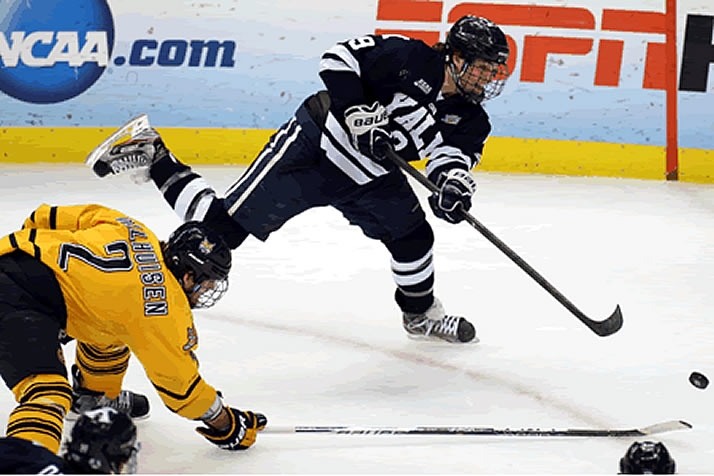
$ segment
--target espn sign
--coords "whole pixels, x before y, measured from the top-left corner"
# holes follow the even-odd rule
[[[664,12],[612,9],[603,9],[599,20],[598,39],[583,37],[583,32],[596,32],[596,16],[588,9],[583,7],[527,5],[468,2],[454,5],[445,16],[450,25],[462,16],[469,14],[485,17],[502,26],[553,28],[577,31],[577,36],[524,35],[522,44],[518,45],[511,35],[506,35],[511,52],[508,64],[510,71],[514,71],[517,60],[520,54],[520,82],[544,82],[548,54],[588,55],[595,49],[597,53],[593,85],[619,87],[625,41],[621,33],[662,34],[662,42],[646,41],[645,63],[642,84],[643,88],[664,90],[666,65],[664,36],[666,32],[666,17]],[[705,92],[708,80],[709,67],[714,61],[714,46],[712,39],[714,16],[691,14],[687,16],[678,90]],[[395,33],[423,40],[430,45],[440,41],[445,2],[417,0],[378,0],[377,20],[383,22],[432,22],[436,28],[423,30],[380,28],[375,29],[376,34]],[[613,38],[607,38],[607,32],[613,32]]]

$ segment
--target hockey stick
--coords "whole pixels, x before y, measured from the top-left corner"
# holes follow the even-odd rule
[[[398,436],[411,435],[434,436],[454,436],[459,435],[482,436],[550,437],[631,437],[644,436],[679,430],[691,429],[693,425],[677,419],[640,428],[621,430],[623,429],[555,429],[545,430],[529,428],[521,429],[500,429],[484,427],[470,427],[466,426],[446,427],[416,427],[412,428],[378,427],[322,426],[273,426],[269,425],[260,433],[277,434],[315,434],[365,436]]]
[[[606,320],[596,321],[589,318],[533,268],[509,247],[468,212],[462,211],[465,220],[514,262],[590,329],[599,336],[608,336],[618,331],[624,323],[619,304],[615,310]],[[440,189],[427,178],[391,149],[388,149],[387,157],[420,183],[433,193],[439,193]]]

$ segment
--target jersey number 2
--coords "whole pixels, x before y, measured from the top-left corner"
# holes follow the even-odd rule
[[[133,269],[133,263],[130,257],[129,250],[129,244],[125,241],[117,241],[105,245],[106,254],[110,257],[103,257],[95,254],[87,248],[81,245],[70,243],[64,243],[60,246],[58,264],[61,269],[66,272],[68,268],[69,259],[73,257],[82,261],[100,270],[105,272],[128,271]]]

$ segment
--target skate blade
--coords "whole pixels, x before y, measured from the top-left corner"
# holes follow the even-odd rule
[[[93,168],[95,164],[109,149],[126,136],[129,135],[133,138],[140,132],[151,128],[147,114],[142,114],[129,121],[117,130],[106,139],[89,154],[85,160],[85,163],[89,168]]]
[[[407,337],[411,340],[419,342],[427,342],[436,344],[457,345],[468,345],[480,343],[480,339],[476,336],[470,341],[466,342],[459,342],[461,341],[451,342],[438,337],[428,336],[421,334],[412,334],[407,332]]]

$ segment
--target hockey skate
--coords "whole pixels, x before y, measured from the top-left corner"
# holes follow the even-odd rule
[[[149,181],[149,168],[154,162],[168,153],[158,132],[149,125],[148,117],[145,113],[131,120],[115,132],[92,151],[85,160],[85,164],[92,169],[95,174],[101,178],[111,174],[116,175],[132,172],[131,178],[138,183]]]
[[[148,398],[146,396],[126,390],[122,390],[116,398],[110,399],[102,392],[95,391],[82,387],[82,378],[78,366],[72,365],[73,389],[73,402],[67,417],[70,420],[75,420],[84,412],[98,408],[107,406],[112,408],[129,416],[135,420],[142,420],[148,418],[150,409]]]
[[[434,297],[434,302],[430,308],[423,314],[403,313],[403,327],[411,338],[436,341],[444,341],[452,343],[476,343],[480,340],[475,336],[475,329],[473,325],[463,317],[446,315],[443,307],[440,301]]]

